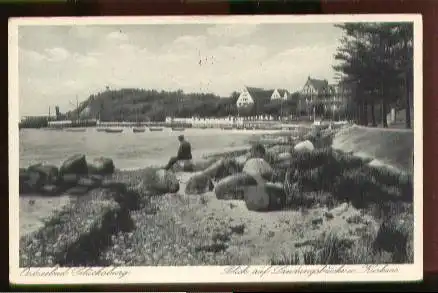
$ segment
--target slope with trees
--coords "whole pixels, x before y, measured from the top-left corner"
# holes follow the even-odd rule
[[[379,122],[384,127],[388,127],[387,115],[392,107],[398,110],[405,109],[406,128],[411,128],[412,98],[412,92],[413,76],[412,72],[413,58],[413,28],[411,23],[347,23],[336,26],[344,30],[344,36],[341,40],[341,45],[338,49],[334,59],[340,62],[332,67],[339,73],[340,81],[348,85],[353,91],[350,109],[355,113],[350,113],[357,124],[376,126]]]

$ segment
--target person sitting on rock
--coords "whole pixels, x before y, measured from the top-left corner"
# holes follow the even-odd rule
[[[178,138],[180,145],[177,154],[177,156],[173,157],[171,157],[168,163],[164,169],[169,170],[177,161],[182,160],[190,160],[192,159],[191,148],[191,144],[186,140],[185,139],[183,135],[179,135]]]
[[[264,158],[266,154],[266,151],[263,145],[259,143],[255,143],[251,148],[249,154],[249,158]]]

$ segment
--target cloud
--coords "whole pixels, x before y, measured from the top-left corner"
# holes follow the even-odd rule
[[[21,57],[22,61],[24,64],[28,64],[30,65],[42,62],[42,61],[47,60],[46,56],[38,52],[32,50],[28,50],[21,48],[19,48],[19,56]]]
[[[69,57],[70,55],[70,53],[65,49],[60,47],[56,47],[54,48],[46,49],[45,51],[47,55],[47,59],[50,61],[57,62],[63,61]]]
[[[256,32],[257,28],[257,24],[219,24],[208,28],[207,33],[212,36],[218,37],[239,38],[251,35]]]
[[[20,102],[20,115],[26,115],[36,113],[45,114],[48,106],[59,105],[63,111],[71,109],[70,101],[74,101],[77,95],[80,100],[84,100],[90,95],[103,90],[108,85],[112,88],[134,87],[164,90],[174,90],[181,89],[187,92],[213,92],[222,96],[228,96],[232,91],[239,90],[245,85],[269,88],[277,87],[292,90],[301,88],[308,75],[330,79],[332,74],[331,65],[336,44],[299,46],[295,45],[266,42],[257,32],[257,27],[252,25],[220,25],[210,28],[208,34],[202,35],[191,32],[162,39],[158,35],[153,42],[148,43],[133,37],[128,30],[123,32],[108,27],[98,35],[96,28],[93,32],[95,37],[87,39],[75,39],[70,35],[70,45],[63,46],[62,42],[52,42],[47,48],[33,49],[20,49]],[[230,40],[230,36],[248,36],[252,38]],[[227,32],[228,41],[222,43],[221,32]],[[82,28],[89,33],[88,28]],[[258,41],[252,41],[259,36]]]

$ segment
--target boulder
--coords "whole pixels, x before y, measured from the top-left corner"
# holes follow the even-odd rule
[[[310,140],[306,140],[301,142],[300,142],[295,145],[294,147],[294,151],[303,152],[309,151],[313,151],[315,148],[313,144]]]
[[[265,191],[269,196],[270,200],[269,207],[271,209],[282,209],[286,204],[286,196],[285,189],[283,184],[279,182],[274,183],[272,182],[266,182],[265,185]]]
[[[231,175],[224,178],[219,181],[214,188],[214,191],[217,199],[244,199],[244,195],[245,187],[251,186],[255,186],[259,183],[250,175],[243,173],[239,173],[237,174]]]
[[[206,192],[211,191],[214,189],[214,185],[210,177],[206,175],[203,173],[197,173],[190,177],[190,178],[187,183],[185,191],[186,194],[201,194]]]
[[[111,179],[105,179],[107,180],[103,180],[100,185],[102,188],[109,189],[111,190],[122,194],[127,192],[127,187],[125,183],[116,181]]]
[[[83,195],[87,194],[90,189],[89,187],[85,186],[75,186],[73,187],[68,189],[65,193],[69,195]]]
[[[172,167],[172,171],[175,172],[193,172],[195,168],[195,167],[192,160],[178,160]]]
[[[244,166],[249,157],[249,155],[242,155],[237,157],[236,158],[235,156],[234,161],[239,168],[239,169],[243,169]]]
[[[45,184],[45,180],[43,175],[41,173],[34,171],[27,171],[27,179],[28,180],[20,181],[20,193],[30,193],[39,191],[44,184]]]
[[[94,174],[107,175],[114,173],[115,167],[112,159],[103,157],[98,157],[100,158],[96,158],[91,162],[93,163],[88,164],[88,170],[90,174]]]
[[[280,161],[284,161],[291,160],[292,158],[292,154],[289,152],[284,152],[279,154],[278,153],[277,160]]]
[[[245,173],[250,175],[256,179],[257,181],[260,179],[266,180],[270,180],[272,178],[273,174],[273,170],[271,166],[263,159],[259,158],[252,158],[247,161],[244,166],[243,171]]]
[[[243,195],[244,193],[244,199],[248,210],[257,211],[264,211],[269,210],[270,204],[270,197],[268,192],[266,191],[264,183],[260,183],[254,186],[246,186]]]
[[[100,186],[101,182],[97,181],[98,180],[94,180],[91,178],[87,178],[83,177],[79,179],[77,183],[78,186],[82,186],[90,188],[95,188]]]
[[[333,215],[339,216],[348,210],[349,206],[350,205],[346,202],[345,202],[340,205],[332,209],[330,212]]]
[[[30,179],[29,175],[27,171],[27,169],[23,168],[19,168],[19,180],[21,181],[25,181]]]
[[[180,185],[178,180],[175,174],[166,170],[162,169],[160,169],[156,171],[155,176],[154,188],[158,191],[164,193],[175,193],[179,191]]]
[[[57,265],[65,267],[92,266],[99,264],[98,259],[101,251],[105,250],[109,244],[112,235],[116,234],[121,231],[129,231],[133,224],[128,211],[121,208],[119,204],[112,199],[105,199],[100,192],[96,191],[95,193],[87,195],[58,211],[51,216],[51,220],[43,227],[30,235],[21,238],[19,248],[20,252],[19,261],[21,267],[48,267]]]
[[[61,188],[63,190],[76,186],[80,178],[80,176],[76,174],[65,174],[61,176],[59,180],[59,184],[58,184]]]
[[[54,195],[59,193],[60,189],[58,186],[54,185],[53,185],[48,184],[41,187],[41,191],[43,194],[50,195]]]
[[[232,159],[228,158],[222,158],[217,161],[204,170],[203,173],[207,176],[214,179],[219,180],[228,176],[231,175],[238,173],[239,169],[239,167],[237,163]]]
[[[36,172],[40,173],[44,180],[46,184],[55,183],[57,182],[59,173],[57,167],[53,165],[49,165],[37,164],[38,165],[33,165],[28,168],[28,172]]]
[[[74,174],[83,175],[88,173],[88,168],[85,155],[84,155],[77,154],[70,157],[62,163],[62,164],[59,171],[60,175],[69,174]]]

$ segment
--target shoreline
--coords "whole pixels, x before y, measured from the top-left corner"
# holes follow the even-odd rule
[[[353,197],[345,207],[339,193],[324,191],[323,181],[303,174],[304,182],[319,191],[300,191],[296,196],[304,196],[298,209],[291,206],[274,212],[262,213],[248,210],[243,200],[221,200],[211,191],[207,190],[198,194],[187,193],[187,184],[197,172],[175,172],[180,184],[178,193],[151,191],[148,180],[153,177],[154,168],[150,166],[141,169],[127,170],[118,170],[110,177],[115,184],[122,184],[127,187],[115,189],[97,189],[67,205],[64,210],[77,215],[74,223],[61,215],[55,216],[42,228],[28,236],[35,240],[20,239],[20,264],[25,265],[32,263],[44,266],[60,262],[65,264],[82,263],[85,259],[78,250],[75,254],[66,256],[62,250],[44,252],[54,257],[47,259],[36,258],[28,259],[38,251],[41,244],[32,245],[33,241],[51,242],[54,232],[65,229],[55,223],[59,221],[78,230],[84,220],[92,226],[74,235],[81,235],[90,246],[95,233],[110,233],[112,240],[87,257],[95,265],[152,265],[247,264],[300,264],[310,256],[317,263],[323,260],[325,246],[338,245],[344,241],[351,243],[346,252],[346,260],[356,262],[366,258],[366,262],[389,263],[412,258],[411,252],[400,256],[380,242],[382,227],[381,216],[373,215],[381,213],[387,204],[396,205],[404,219],[412,214],[410,198],[399,203],[392,191],[381,190],[383,198],[387,197],[384,206],[376,207],[373,203],[373,192],[365,202]],[[249,149],[240,147],[237,151],[209,153],[204,156],[205,162],[214,162],[216,158],[224,157],[235,158]],[[363,250],[370,245],[364,242],[363,234],[379,244],[386,253]],[[115,224],[128,227],[113,234],[107,231]],[[108,223],[94,222],[108,214],[115,218]],[[382,183],[370,183],[381,189],[381,184],[397,185],[389,177]],[[69,246],[80,240],[71,235],[65,240]],[[267,151],[274,150],[276,146],[273,140]],[[354,192],[349,186],[347,196],[351,197]],[[164,250],[156,250],[154,242]],[[409,226],[403,233],[411,233]],[[360,162],[351,157],[352,162]],[[355,231],[352,236],[347,231]],[[208,164],[199,169],[205,170]],[[384,176],[386,171],[379,171]]]

